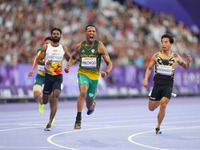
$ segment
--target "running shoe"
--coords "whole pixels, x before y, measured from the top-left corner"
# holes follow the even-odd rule
[[[44,104],[39,104],[39,113],[42,114],[44,113]]]
[[[155,128],[156,134],[162,134],[162,131],[161,133],[160,128]]]
[[[55,118],[54,118],[51,124],[52,127],[54,124]]]
[[[74,129],[81,129],[81,122],[77,122],[76,120],[74,127]]]
[[[51,125],[47,124],[46,128],[43,130],[47,131],[50,131],[51,129]]]
[[[94,112],[96,104],[94,101],[94,105],[93,109],[88,109],[87,114],[88,115],[90,115]]]

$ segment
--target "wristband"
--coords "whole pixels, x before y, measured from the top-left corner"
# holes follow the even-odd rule
[[[107,70],[106,73],[107,77],[109,74],[109,72]]]

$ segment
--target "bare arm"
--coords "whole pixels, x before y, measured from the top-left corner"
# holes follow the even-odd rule
[[[32,74],[33,74],[35,69],[37,66],[37,60],[38,56],[37,55],[34,59],[32,70],[28,73],[28,76],[32,76]]]
[[[106,47],[104,46],[102,42],[99,42],[99,52],[102,56],[107,65],[106,70],[106,72],[102,71],[101,72],[101,76],[104,77],[109,75],[111,71],[113,66],[109,55],[108,54]]]
[[[46,44],[42,46],[40,55],[39,55],[37,59],[37,63],[41,65],[45,65],[45,62],[42,60],[45,58],[47,45]]]
[[[69,60],[67,67],[65,68],[65,72],[68,73],[69,71],[69,67],[71,67],[76,61],[78,55],[81,47],[81,43],[80,43],[78,44],[77,44],[73,53]]]
[[[143,84],[146,89],[148,86],[148,79],[151,73],[152,69],[155,64],[156,60],[156,57],[157,53],[153,55],[149,64],[146,70],[145,74],[144,83]]]
[[[184,61],[182,59],[180,56],[181,55],[175,54],[174,57],[177,58],[177,63],[185,69],[189,69],[190,68],[190,64],[191,60],[192,60],[190,55],[188,55],[186,56],[187,62],[187,63]]]
[[[67,61],[69,61],[70,57],[70,50],[65,46],[63,47],[65,52],[64,56]]]

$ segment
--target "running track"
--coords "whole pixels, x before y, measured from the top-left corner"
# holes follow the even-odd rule
[[[49,105],[46,105],[44,114],[40,115],[38,112],[38,105],[36,102],[22,103],[16,103],[0,104],[0,150],[61,150],[65,149],[72,150],[151,150],[155,149],[160,150],[200,150],[200,97],[177,97],[171,99],[170,103],[168,104],[165,118],[161,127],[163,134],[157,136],[154,131],[157,121],[157,117],[158,109],[153,112],[148,111],[148,100],[143,98],[123,99],[96,100],[97,105],[94,114],[90,115],[91,116],[86,115],[86,108],[84,104],[82,123],[82,130],[73,130],[76,113],[76,101],[60,101],[57,112],[54,125],[50,131],[43,131],[48,121],[49,115]]]

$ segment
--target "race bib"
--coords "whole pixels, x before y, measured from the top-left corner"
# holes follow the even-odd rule
[[[96,68],[97,62],[97,58],[95,57],[82,57],[81,67],[84,68]]]
[[[44,66],[45,67],[44,65],[43,65],[38,65],[38,71],[45,72]]]
[[[170,76],[172,75],[172,70],[173,72],[172,66],[160,65],[158,65],[158,66],[157,70],[158,68],[157,73],[160,74]]]

